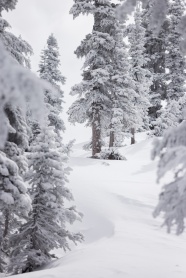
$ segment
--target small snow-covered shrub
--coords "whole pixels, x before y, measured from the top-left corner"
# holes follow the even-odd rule
[[[120,154],[117,148],[110,148],[102,150],[100,154],[99,153],[99,157],[100,159],[111,160],[126,160],[126,158]]]

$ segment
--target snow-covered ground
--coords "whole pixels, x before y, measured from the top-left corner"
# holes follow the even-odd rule
[[[69,185],[73,192],[78,209],[84,214],[83,222],[73,226],[74,230],[83,232],[86,241],[76,247],[72,246],[72,251],[65,254],[59,250],[57,252],[62,258],[53,262],[47,269],[42,270],[28,274],[24,274],[19,277],[28,278],[118,278],[186,278],[186,235],[184,234],[178,237],[173,234],[166,234],[165,228],[161,228],[162,219],[153,219],[152,213],[157,201],[161,186],[156,184],[156,162],[151,161],[150,156],[152,145],[152,139],[142,140],[135,145],[121,148],[120,150],[126,157],[128,161],[111,161],[107,162],[88,158],[90,154],[82,150],[82,144],[75,145],[70,162],[70,166],[74,169],[70,177],[70,181]]]

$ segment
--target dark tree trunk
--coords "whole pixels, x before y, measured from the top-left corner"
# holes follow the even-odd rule
[[[9,220],[10,217],[9,212],[7,209],[5,212],[5,220],[4,227],[3,238],[4,238],[8,235],[9,229],[9,224],[10,218]]]
[[[114,131],[110,131],[110,138],[109,143],[109,147],[114,147]]]
[[[131,145],[136,143],[135,138],[135,128],[131,128]]]
[[[100,113],[100,109],[99,105],[94,105],[93,109],[93,113],[92,130],[92,157],[96,157],[96,154],[99,154],[101,151],[101,130]]]

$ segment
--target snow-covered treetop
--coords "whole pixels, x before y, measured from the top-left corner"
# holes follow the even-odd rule
[[[155,34],[159,33],[161,27],[165,21],[165,19],[168,13],[169,8],[168,1],[166,0],[141,0],[141,3],[142,1],[144,9],[150,2],[153,7],[150,19],[150,25],[154,33]],[[119,1],[124,2],[121,7],[118,7],[118,15],[121,20],[126,20],[129,14],[131,14],[134,10],[138,2],[138,0],[121,0]],[[183,40],[181,44],[183,50],[185,51],[186,49],[186,15],[184,14],[181,19],[178,29],[183,35]],[[184,3],[184,1],[182,0],[176,0],[177,2]]]
[[[59,68],[60,64],[60,62],[59,55],[60,57],[59,51],[58,44],[56,39],[53,34],[51,34],[48,39],[47,42],[47,47],[42,52],[40,65],[39,63],[39,70],[40,76],[41,78],[46,80],[55,86],[57,82],[58,83],[64,84],[65,82],[65,77],[63,76],[62,75]]]
[[[110,5],[111,1],[109,0],[74,0],[74,3],[70,11],[70,14],[73,14],[74,19],[75,18],[79,16],[80,14],[84,14],[86,15],[90,14],[94,14],[98,12],[98,8],[100,5],[100,11],[102,11],[106,12],[105,8],[107,4]]]
[[[16,5],[18,1],[19,0],[1,0],[0,3],[0,15],[2,11],[5,10],[7,11],[15,9]]]

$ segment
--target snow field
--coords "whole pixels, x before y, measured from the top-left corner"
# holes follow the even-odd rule
[[[73,227],[74,231],[80,230],[85,235],[85,242],[76,247],[72,246],[72,251],[65,254],[58,249],[57,254],[63,258],[53,262],[48,268],[40,271],[22,275],[21,277],[48,278],[126,278],[175,278],[186,278],[186,266],[185,262],[186,250],[186,237],[184,234],[178,237],[173,234],[166,234],[166,230],[161,228],[162,219],[153,219],[152,213],[157,201],[161,186],[156,184],[156,162],[151,161],[150,156],[152,145],[152,140],[143,140],[133,146],[122,147],[120,150],[126,157],[128,161],[108,161],[106,166],[101,160],[87,158],[90,154],[82,150],[82,144],[78,144],[74,146],[74,151],[70,160],[70,165],[73,169],[70,177],[70,181],[69,185],[73,192],[76,204],[78,208],[84,215],[82,223],[76,223]]]

